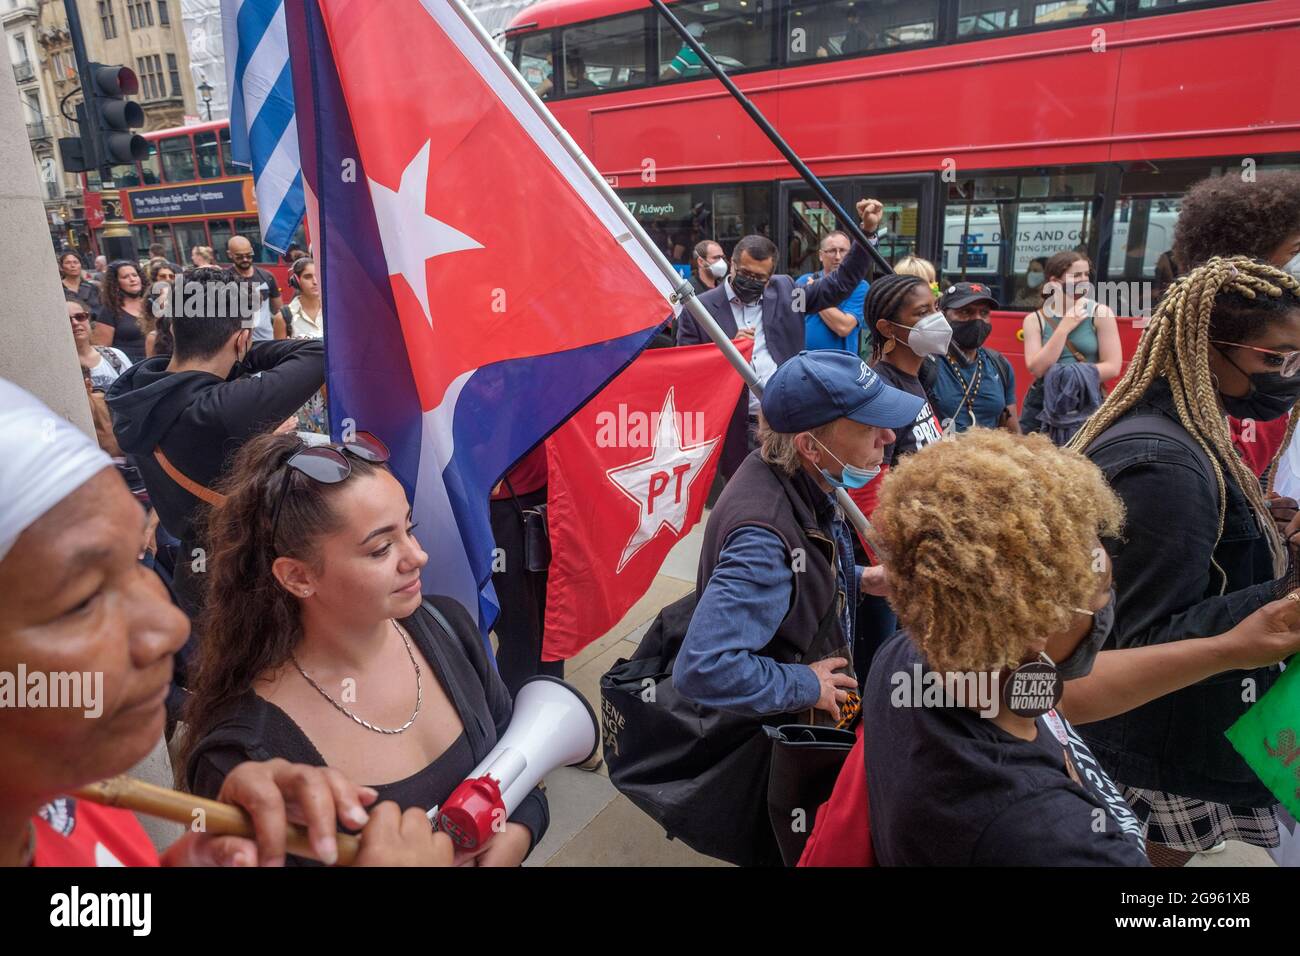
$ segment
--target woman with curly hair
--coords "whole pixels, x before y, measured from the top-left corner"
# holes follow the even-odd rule
[[[1117,598],[1116,624],[1108,646],[1122,648],[1201,643],[1198,639],[1227,631],[1252,612],[1293,588],[1288,549],[1269,511],[1261,485],[1233,447],[1226,415],[1265,421],[1285,415],[1300,393],[1300,281],[1275,267],[1243,257],[1213,259],[1177,281],[1158,306],[1121,381],[1072,441],[1100,468],[1128,510],[1125,526],[1105,542],[1114,564]],[[1259,666],[1198,684],[1087,728],[1084,735],[1137,811],[1149,820],[1152,862],[1181,866],[1193,854],[1232,838],[1264,847],[1279,845],[1275,799],[1224,737],[1224,731],[1278,679],[1278,667]]]
[[[133,364],[146,359],[145,347],[146,337],[154,329],[153,317],[147,306],[145,285],[137,265],[129,260],[117,260],[109,265],[101,288],[101,306],[96,315],[92,338],[94,345],[113,346],[126,354]]]
[[[877,655],[864,690],[864,745],[872,843],[877,861],[886,865],[1145,865],[1143,826],[1072,725],[1110,717],[1228,669],[1269,665],[1300,648],[1300,593],[1273,603],[1204,639],[1098,653],[1115,619],[1111,566],[1098,538],[1117,534],[1123,525],[1124,509],[1097,468],[1076,452],[1056,449],[1046,437],[977,428],[911,455],[886,479],[875,517],[893,587],[891,599],[903,628]]]
[[[282,757],[296,763],[332,767],[370,784],[382,799],[425,810],[441,803],[490,751],[511,719],[511,700],[486,651],[477,624],[457,601],[443,597],[422,598],[420,573],[428,558],[413,534],[415,527],[404,490],[385,465],[387,449],[363,435],[347,445],[306,445],[295,435],[266,434],[241,446],[224,487],[225,505],[209,513],[207,596],[196,630],[202,635],[178,767],[192,792],[213,796],[231,769],[246,760]],[[549,819],[546,798],[539,788],[526,797],[494,839],[469,857],[478,865],[518,865],[544,833]]]

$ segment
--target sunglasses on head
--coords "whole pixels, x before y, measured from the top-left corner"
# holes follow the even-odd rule
[[[288,458],[284,464],[284,472],[272,519],[272,544],[276,539],[280,514],[295,473],[300,473],[320,484],[334,484],[342,482],[350,476],[352,468],[349,456],[377,464],[384,464],[390,459],[389,451],[382,441],[368,432],[358,432],[352,442],[306,445]]]

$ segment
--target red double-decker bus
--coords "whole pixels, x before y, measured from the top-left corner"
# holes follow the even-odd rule
[[[1094,278],[1140,293],[1155,281],[1159,256],[1170,249],[1182,193],[1193,182],[1214,174],[1258,175],[1300,165],[1300,3],[1295,0],[1059,0],[691,0],[672,7],[847,210],[856,198],[874,195],[886,205],[881,251],[892,261],[913,252],[939,265],[945,281],[963,277],[989,284],[1003,305],[991,343],[1018,363],[1021,391],[1028,385],[1017,339],[1020,315],[1042,302],[1028,278],[1036,262],[1064,248],[1085,250],[1095,264]],[[831,214],[645,0],[545,0],[518,13],[505,33],[507,54],[672,260],[685,271],[695,242],[714,237],[728,250],[744,233],[764,233],[779,244],[783,269],[794,275],[818,269],[817,242],[833,225]],[[1121,322],[1126,355],[1138,332]],[[1143,303],[1121,301],[1120,314],[1139,314]]]
[[[248,170],[231,164],[229,122],[224,120],[142,134],[149,145],[149,157],[133,165],[115,168],[115,185],[119,188],[124,219],[130,224],[138,256],[144,260],[152,243],[162,244],[167,259],[188,266],[192,247],[211,246],[220,261],[227,262],[226,245],[233,235],[243,235],[253,244],[255,261],[274,274],[287,296],[286,266],[277,254],[262,243],[252,177]],[[83,174],[86,213],[94,253],[99,253],[104,221],[98,174]],[[302,226],[294,239],[306,248]]]

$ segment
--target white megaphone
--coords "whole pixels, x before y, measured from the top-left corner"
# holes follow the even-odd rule
[[[435,827],[447,833],[458,847],[468,850],[477,849],[503,829],[508,818],[545,775],[560,767],[583,763],[593,756],[599,743],[598,722],[586,698],[562,680],[544,675],[529,679],[516,695],[511,723],[495,747],[441,805],[427,812]]]

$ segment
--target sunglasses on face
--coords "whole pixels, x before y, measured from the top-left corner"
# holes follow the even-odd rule
[[[89,312],[82,311],[82,312],[71,313],[69,317],[71,321],[89,321],[91,317]]]
[[[276,539],[280,514],[295,474],[300,473],[319,484],[338,484],[350,476],[352,467],[349,456],[377,464],[386,463],[389,459],[389,451],[382,441],[367,432],[358,432],[352,442],[305,446],[286,460],[279,493],[273,513],[271,542]]]
[[[1300,370],[1300,351],[1285,352],[1264,348],[1216,340],[1211,340],[1212,344],[1255,351],[1266,355],[1265,364],[1277,370],[1285,378],[1294,377]]]

